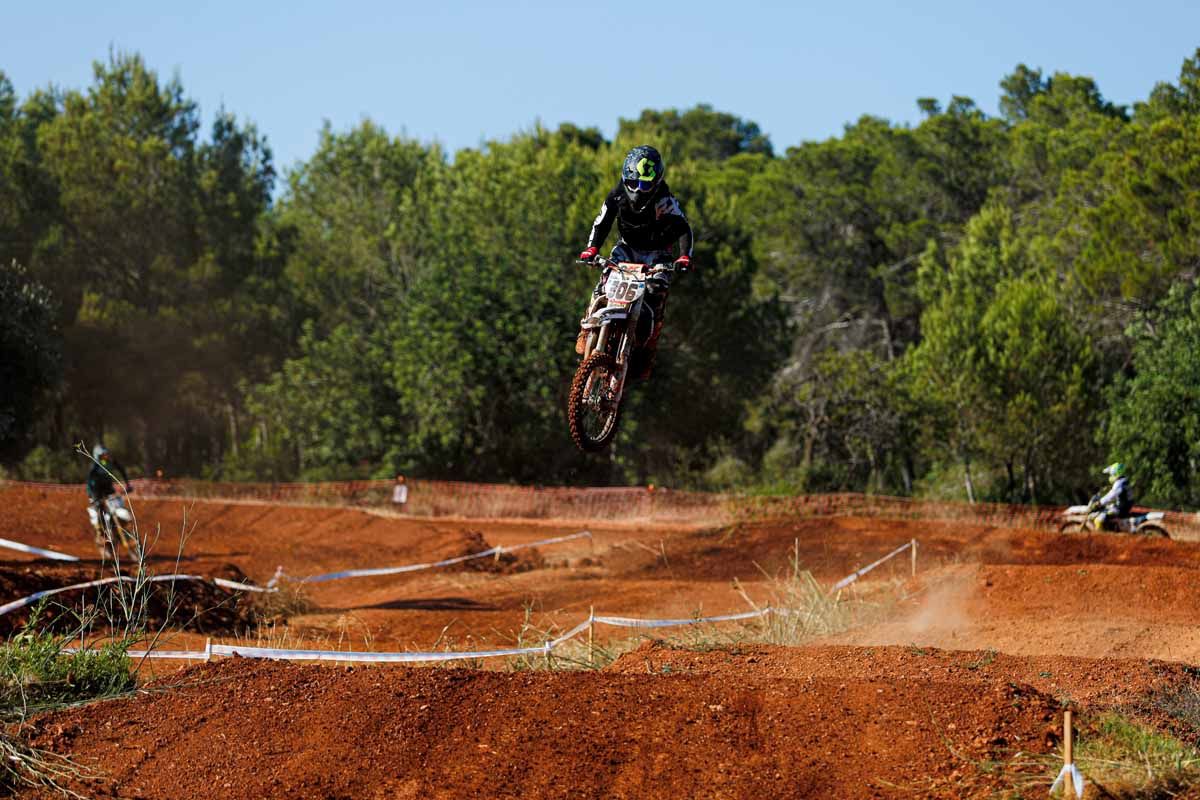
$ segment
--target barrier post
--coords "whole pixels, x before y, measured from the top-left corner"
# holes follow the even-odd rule
[[[205,654],[205,661],[209,663],[212,659],[212,641],[211,637],[206,638],[206,643],[204,652]]]
[[[499,564],[502,551],[503,548],[498,545],[495,548],[494,563]]]
[[[794,539],[793,564],[793,581],[798,580],[799,560],[798,552],[799,553],[798,537]]]
[[[594,656],[594,635],[595,623],[594,606],[590,606],[589,611],[588,642],[588,658],[589,666],[595,667]]]
[[[916,577],[917,567],[917,541],[914,537],[911,541],[911,574],[914,579]]]
[[[1073,764],[1073,736],[1072,711],[1068,708],[1064,713],[1064,728],[1063,743],[1064,769],[1068,771],[1067,778],[1064,782],[1064,798],[1075,798],[1074,785],[1070,773],[1070,768]]]

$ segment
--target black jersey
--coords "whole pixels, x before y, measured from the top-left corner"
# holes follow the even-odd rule
[[[93,463],[88,475],[86,483],[86,490],[89,497],[94,500],[101,500],[115,493],[114,476],[118,476],[119,481],[128,485],[128,477],[123,467],[114,459],[110,459],[107,465],[103,466],[99,463]]]
[[[645,252],[670,249],[677,244],[679,249],[674,255],[691,255],[693,241],[692,230],[676,198],[671,194],[667,183],[663,180],[646,207],[639,212],[632,207],[622,185],[618,184],[606,197],[599,214],[595,218],[587,246],[599,248],[607,237],[615,220],[621,240],[636,250]]]

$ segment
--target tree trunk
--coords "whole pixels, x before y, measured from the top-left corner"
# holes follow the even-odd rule
[[[1032,464],[1033,460],[1033,452],[1028,452],[1026,456],[1024,468],[1025,472],[1026,501],[1030,503],[1037,503],[1037,483]]]
[[[867,493],[872,495],[878,493],[881,482],[878,469],[876,455],[873,447],[868,446],[867,451],[869,466],[869,473],[867,485]]]
[[[962,460],[964,470],[965,480],[965,484],[969,503],[973,504],[976,502],[975,491],[971,470],[970,460],[963,455]]]
[[[239,432],[236,412],[232,403],[226,405],[229,425],[230,447],[233,456],[237,458],[239,454]]]
[[[806,490],[808,486],[808,477],[811,470],[813,449],[815,444],[816,432],[810,427],[805,434],[801,467],[802,479],[804,483],[800,490]]]

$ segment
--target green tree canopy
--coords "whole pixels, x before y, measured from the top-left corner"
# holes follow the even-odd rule
[[[1141,316],[1129,331],[1134,341],[1132,371],[1116,380],[1109,395],[1111,406],[1103,436],[1110,460],[1121,460],[1129,466],[1139,502],[1178,507],[1195,507],[1200,497],[1200,292],[1195,284],[1178,284],[1160,307]]]
[[[0,307],[5,310],[0,316],[0,384],[6,388],[0,397],[0,458],[14,460],[22,456],[35,443],[32,434],[39,415],[39,408],[57,387],[61,378],[61,341],[58,335],[55,304],[48,290],[33,280],[26,270],[14,262],[0,266]]]

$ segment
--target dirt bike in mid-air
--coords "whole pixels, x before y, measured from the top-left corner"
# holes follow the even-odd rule
[[[1171,538],[1163,524],[1164,512],[1148,512],[1124,517],[1107,517],[1104,529],[1114,532],[1150,537]],[[1087,505],[1070,506],[1061,514],[1059,531],[1063,533],[1084,532],[1094,532],[1098,531],[1095,521],[1104,510],[1094,499]]]
[[[117,493],[100,500],[93,501],[88,507],[88,516],[96,535],[96,544],[103,558],[114,558],[114,548],[120,543],[132,551],[138,540],[132,529],[134,518],[123,497]]]
[[[578,447],[585,452],[597,452],[609,444],[616,432],[627,376],[633,363],[644,356],[642,348],[654,328],[654,313],[645,301],[647,282],[653,281],[656,275],[673,273],[674,264],[651,264],[615,262],[598,255],[590,264],[608,272],[603,293],[592,302],[581,325],[588,334],[582,358],[574,377],[568,400],[568,417],[572,438]]]

